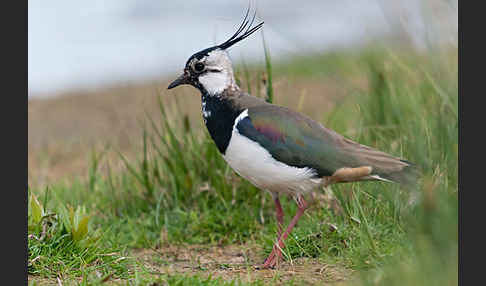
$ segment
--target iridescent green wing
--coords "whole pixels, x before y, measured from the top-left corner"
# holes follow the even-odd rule
[[[410,164],[385,153],[352,141],[318,123],[306,116],[283,107],[266,104],[248,108],[248,117],[240,121],[237,125],[238,131],[243,135],[263,146],[275,159],[288,165],[296,167],[307,167],[315,169],[319,177],[332,175],[337,170],[344,167],[352,168],[364,166],[373,166],[373,174],[386,178],[396,179],[390,174],[399,172]]]

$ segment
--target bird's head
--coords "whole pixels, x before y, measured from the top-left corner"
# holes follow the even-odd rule
[[[210,95],[215,95],[220,94],[225,90],[229,88],[237,88],[234,78],[232,64],[228,54],[227,49],[250,35],[262,27],[263,22],[253,27],[252,26],[256,13],[250,21],[248,17],[249,10],[248,8],[245,18],[235,34],[222,44],[205,49],[196,53],[190,57],[187,61],[184,69],[184,73],[171,83],[167,88],[170,89],[183,84],[189,84],[199,89],[202,93],[206,93]]]

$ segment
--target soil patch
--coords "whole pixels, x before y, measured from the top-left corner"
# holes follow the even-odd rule
[[[327,264],[312,258],[300,258],[285,261],[274,269],[257,270],[254,266],[262,263],[265,258],[257,254],[261,252],[259,247],[254,245],[203,246],[199,245],[181,245],[179,246],[168,246],[157,249],[139,249],[133,251],[133,256],[141,262],[152,274],[181,274],[200,275],[206,277],[210,275],[214,278],[220,277],[225,280],[230,281],[236,279],[246,282],[261,280],[278,284],[291,280],[308,285],[322,284],[331,285],[343,285],[351,276],[352,270],[339,266]]]

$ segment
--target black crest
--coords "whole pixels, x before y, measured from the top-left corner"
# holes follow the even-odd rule
[[[236,43],[244,39],[256,31],[263,26],[264,22],[262,22],[256,26],[252,28],[256,15],[256,10],[250,22],[248,17],[249,15],[250,7],[248,7],[245,17],[239,28],[237,30],[234,35],[227,40],[223,43],[203,50],[198,52],[193,55],[187,60],[186,65],[194,58],[196,58],[199,60],[206,56],[212,51],[218,49],[226,49],[230,47]]]
[[[231,37],[226,41],[218,46],[216,46],[222,49],[226,49],[230,47],[236,43],[244,39],[256,31],[263,26],[264,22],[259,23],[259,24],[252,28],[256,15],[256,10],[255,12],[251,20],[251,22],[248,17],[250,9],[250,7],[248,7],[245,17],[243,21],[238,29],[232,37]]]

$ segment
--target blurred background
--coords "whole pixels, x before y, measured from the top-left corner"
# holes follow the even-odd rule
[[[350,0],[336,1],[326,0],[297,2],[288,0],[246,1],[227,1],[219,0],[207,1],[107,0],[67,1],[53,0],[49,1],[31,0],[28,4],[28,94],[29,184],[42,184],[85,173],[90,150],[110,145],[128,153],[140,142],[140,122],[146,113],[157,113],[156,96],[161,95],[171,101],[174,94],[186,104],[185,108],[192,119],[200,124],[200,104],[196,90],[184,86],[169,94],[166,90],[167,83],[181,72],[188,57],[200,50],[222,42],[232,35],[242,20],[249,3],[257,9],[257,21],[265,21],[263,33],[274,64],[298,58],[360,50],[370,46],[382,46],[396,50],[411,50],[419,54],[431,53],[436,50],[458,50],[458,15],[457,0],[394,0]],[[344,83],[335,70],[321,74],[317,73],[294,80],[284,67],[275,67],[275,91],[276,103],[288,106],[298,104],[295,94],[306,93],[308,98],[302,111],[317,119],[326,111],[332,110],[335,98],[349,94],[349,82]],[[265,66],[262,33],[257,33],[230,49],[230,54],[236,65]],[[355,86],[366,86],[366,78],[361,74],[350,78]]]
[[[67,1],[55,0],[49,1],[31,0],[28,6],[28,69],[29,97],[40,97],[58,94],[71,89],[100,87],[123,83],[158,79],[172,75],[181,70],[187,58],[194,52],[223,41],[233,33],[242,20],[249,1],[225,1],[221,0],[205,1],[109,0]],[[420,51],[440,44],[457,45],[457,1],[441,0],[422,1],[418,0],[354,0],[334,1],[330,0],[306,1],[297,5],[294,0],[251,1],[257,9],[259,21],[264,20],[265,24],[263,30],[274,60],[312,52],[321,52],[333,49],[352,48],[376,41],[398,41],[402,44],[409,44]],[[262,61],[262,41],[254,37],[233,48],[231,54],[235,60]]]

